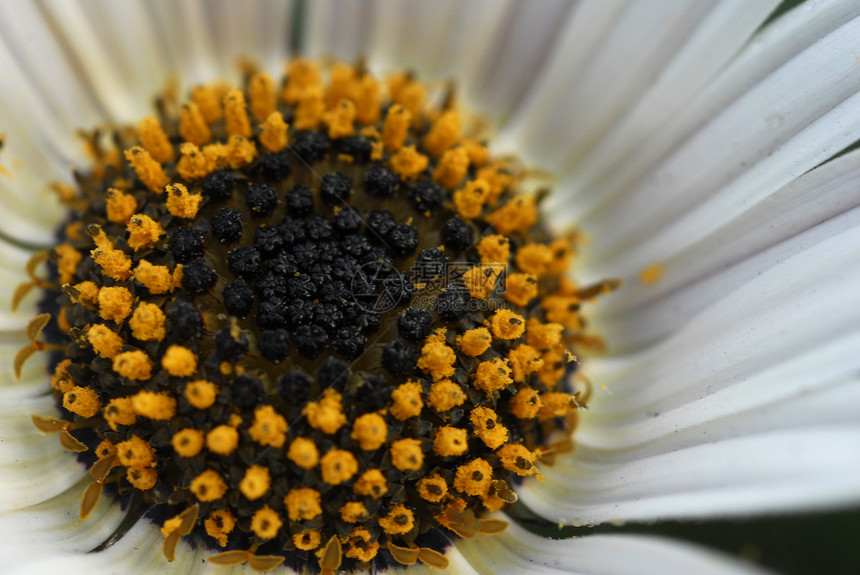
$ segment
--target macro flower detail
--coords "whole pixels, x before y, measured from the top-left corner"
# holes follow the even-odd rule
[[[107,487],[112,497],[128,492],[137,505],[130,522],[144,513],[162,515],[163,555],[172,562],[181,537],[202,538],[205,545],[227,549],[206,558],[211,563],[267,570],[281,563],[314,565],[323,570],[368,568],[378,560],[445,568],[446,539],[499,532],[501,521],[483,517],[515,501],[514,480],[536,474],[543,456],[569,450],[576,412],[587,399],[571,385],[576,366],[569,348],[587,336],[578,310],[616,284],[579,287],[565,274],[574,252],[572,239],[556,239],[539,220],[536,198],[518,184],[524,170],[514,160],[496,160],[473,134],[480,121],[461,112],[452,94],[442,94],[440,109],[429,105],[427,89],[411,76],[396,72],[384,82],[341,62],[323,70],[308,60],[293,60],[280,83],[262,71],[251,74],[242,90],[216,84],[196,86],[187,101],[170,105],[164,95],[159,116],[146,116],[133,131],[113,130],[114,147],[99,147],[90,169],[78,169],[78,190],[62,198],[70,212],[56,248],[33,255],[33,262],[47,260],[57,272],[31,282],[43,289],[42,310],[28,328],[32,341],[15,357],[18,373],[37,350],[60,350],[51,383],[64,419],[34,414],[37,429],[54,434],[88,466],[92,482],[82,490],[80,518],[89,517]],[[505,298],[507,273],[531,279],[529,288]]]
[[[858,227],[860,11],[855,0],[668,2],[630,0],[464,1],[102,1],[9,1],[0,3],[0,264],[2,275],[0,414],[0,522],[5,568],[13,573],[414,572],[435,568],[454,573],[762,573],[758,564],[791,574],[841,568],[845,553],[827,523],[860,502],[857,415]],[[779,549],[748,533],[758,525],[784,543]]]

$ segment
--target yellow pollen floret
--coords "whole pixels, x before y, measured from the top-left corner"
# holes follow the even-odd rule
[[[251,529],[256,536],[262,539],[271,539],[275,538],[283,523],[278,514],[267,506],[264,507],[255,512],[251,520]]]
[[[293,534],[292,539],[293,544],[298,550],[308,551],[318,548],[321,542],[321,533],[317,530],[304,530],[297,533]]]
[[[171,162],[175,159],[175,151],[157,118],[154,116],[147,116],[138,123],[138,136],[140,141],[143,146],[150,154],[154,160],[163,164]]]
[[[333,107],[345,98],[348,97],[355,78],[355,69],[351,65],[339,62],[332,65],[329,69],[329,84],[326,93],[326,103],[328,107]]]
[[[438,429],[434,437],[434,444],[433,449],[436,454],[442,457],[449,457],[462,455],[468,451],[468,435],[465,429],[458,428],[451,426],[443,426]]]
[[[474,377],[474,386],[479,389],[486,392],[488,395],[495,391],[503,389],[512,383],[511,373],[511,369],[507,361],[500,358],[494,358],[493,360],[481,362],[476,370]]]
[[[438,412],[444,412],[461,405],[465,402],[466,396],[462,388],[451,380],[445,379],[433,383],[430,389],[427,402],[430,406]]]
[[[525,332],[526,324],[523,317],[508,309],[497,310],[490,322],[490,327],[495,338],[507,340],[511,340],[519,338]]]
[[[468,220],[476,218],[480,216],[489,193],[489,186],[484,180],[473,180],[466,183],[464,187],[456,191],[453,196],[453,200],[455,208],[462,218]]]
[[[196,217],[202,198],[200,194],[191,194],[183,184],[176,183],[167,186],[166,190],[168,194],[166,204],[169,212],[174,216],[180,218],[191,219]]]
[[[485,236],[478,242],[477,249],[483,263],[508,263],[510,256],[510,239],[504,236],[496,234]]]
[[[492,478],[493,470],[489,463],[482,458],[477,458],[457,468],[453,485],[455,489],[467,495],[474,496],[483,496],[488,493],[492,483]]]
[[[381,101],[378,81],[370,75],[366,74],[359,81],[355,91],[356,117],[357,121],[364,125],[375,124],[380,117]]]
[[[107,405],[104,410],[104,418],[112,430],[116,431],[119,424],[124,426],[133,425],[137,420],[135,411],[132,406],[131,398],[126,397],[112,399]]]
[[[564,273],[569,269],[574,253],[573,245],[569,239],[560,238],[547,245],[552,254],[552,258],[546,267],[545,274],[551,276],[556,276]]]
[[[191,96],[193,102],[198,108],[205,121],[210,124],[219,120],[223,117],[223,112],[218,92],[214,86],[197,86],[192,89]]]
[[[300,95],[297,106],[294,111],[293,125],[296,130],[307,130],[317,128],[322,120],[325,109],[325,103],[323,97],[323,91],[321,86],[309,86]]]
[[[391,534],[404,534],[410,532],[414,526],[414,516],[412,511],[403,505],[396,505],[392,507],[387,515],[379,519],[379,524],[386,533]]]
[[[461,145],[467,152],[470,164],[474,166],[481,166],[487,163],[490,158],[490,154],[488,148],[483,144],[473,139],[467,139],[462,140]]]
[[[402,421],[420,414],[423,407],[422,392],[421,384],[416,382],[407,382],[402,384],[391,393],[392,404],[389,409],[390,414],[397,419]]]
[[[560,417],[568,414],[577,408],[577,404],[575,398],[571,394],[560,392],[546,392],[541,394],[542,406],[542,410],[541,414],[542,418]]]
[[[227,486],[222,477],[215,470],[205,470],[191,481],[189,489],[197,498],[200,502],[207,502],[216,501],[222,497],[227,492]]]
[[[499,458],[504,468],[521,476],[528,476],[538,474],[539,470],[534,464],[537,458],[536,454],[519,444],[508,444],[496,451],[496,454]]]
[[[426,89],[422,83],[414,80],[408,75],[401,72],[390,75],[388,81],[389,92],[393,100],[398,104],[402,106],[410,112],[417,123],[419,112],[420,112],[424,106],[426,95]]]
[[[472,357],[476,357],[482,354],[488,350],[492,343],[492,338],[488,329],[484,327],[480,327],[466,331],[463,335],[457,337],[456,343],[462,352]]]
[[[536,417],[542,406],[542,402],[539,394],[535,389],[528,387],[522,387],[512,399],[510,403],[511,412],[519,419],[530,419]]]
[[[150,190],[156,194],[161,194],[165,186],[169,183],[169,179],[161,164],[153,158],[149,152],[140,146],[135,146],[124,152],[124,155],[129,164],[135,171],[138,177]]]
[[[196,456],[202,450],[204,443],[204,433],[199,430],[191,428],[185,428],[174,434],[171,440],[171,444],[175,452],[181,457],[188,458]]]
[[[412,118],[412,114],[400,105],[395,104],[388,109],[382,132],[382,141],[385,150],[391,152],[399,150],[403,145],[407,137]]]
[[[83,258],[82,254],[69,244],[65,243],[53,248],[58,257],[57,265],[61,283],[66,284],[72,281],[78,265]]]
[[[129,272],[131,268],[131,259],[121,250],[115,249],[113,243],[106,235],[103,230],[99,229],[97,234],[93,239],[96,245],[95,249],[91,250],[91,254],[96,262],[102,269],[102,274],[115,280],[124,281],[129,277]]]
[[[157,471],[151,467],[143,468],[132,467],[127,469],[126,477],[133,487],[140,490],[147,490],[153,488],[157,481]]]
[[[400,471],[417,471],[422,468],[424,461],[424,455],[421,446],[420,440],[412,438],[403,438],[392,443],[390,450],[392,464]]]
[[[543,275],[552,259],[552,252],[549,247],[543,244],[531,243],[520,248],[516,255],[515,260],[516,264],[521,271],[539,276]]]
[[[165,324],[166,320],[166,316],[158,306],[152,303],[142,302],[135,309],[129,322],[133,337],[140,341],[160,341],[166,336]]]
[[[282,99],[289,104],[294,104],[298,102],[300,97],[308,87],[317,86],[321,83],[321,75],[318,65],[314,62],[304,59],[296,59],[288,62],[286,75],[287,81],[284,91],[282,93]]]
[[[352,135],[354,132],[354,122],[356,114],[355,104],[349,100],[342,100],[337,106],[332,109],[325,112],[323,116],[323,120],[328,127],[328,136],[332,139],[337,139]]]
[[[527,321],[526,342],[539,350],[546,350],[554,347],[561,343],[564,326],[558,323],[550,323],[542,324],[537,318],[532,318]]]
[[[533,274],[521,273],[512,273],[507,276],[506,283],[506,290],[504,294],[504,298],[515,305],[522,307],[526,307],[531,300],[538,296],[539,288],[537,277]]]
[[[371,533],[366,529],[362,527],[357,527],[351,531],[349,535],[343,543],[347,544],[347,549],[344,553],[346,557],[352,558],[365,563],[369,562],[377,555],[380,545],[378,542],[374,542]]]
[[[433,180],[448,188],[453,190],[462,180],[468,172],[469,164],[469,156],[465,148],[461,147],[457,147],[449,150],[444,153],[438,163],[434,171]],[[457,202],[455,194],[455,203]]]
[[[132,295],[127,288],[119,286],[102,287],[98,294],[99,309],[99,313],[102,318],[108,321],[112,320],[118,324],[125,320],[131,314],[133,300]]]
[[[358,470],[358,463],[355,457],[351,452],[340,449],[331,449],[320,460],[321,475],[324,482],[333,485],[338,485],[352,478]]]
[[[214,148],[211,146],[206,146],[203,151],[194,143],[187,142],[180,145],[181,156],[177,166],[177,171],[184,180],[191,181],[201,179],[213,171],[218,168],[218,159],[211,154],[211,150],[220,150],[221,146]]]
[[[240,90],[234,88],[228,91],[223,100],[225,120],[225,126],[227,133],[231,136],[238,135],[248,139],[252,134],[250,122],[247,113],[244,93]]]
[[[472,297],[476,299],[483,300],[489,296],[496,287],[497,280],[504,270],[504,265],[498,264],[481,264],[470,268],[463,276],[463,280]]]
[[[63,406],[70,411],[82,417],[87,418],[93,417],[99,412],[101,407],[97,392],[90,388],[75,386],[65,393],[63,397]]]
[[[220,547],[225,547],[228,542],[228,535],[232,532],[235,527],[236,521],[235,517],[227,510],[216,510],[211,512],[204,522],[204,526],[207,534],[216,540]]]
[[[295,488],[290,490],[284,499],[284,504],[287,508],[288,516],[291,521],[299,521],[310,520],[322,514],[321,501],[320,493],[314,489],[306,487]]]
[[[282,447],[285,443],[288,426],[286,419],[275,411],[274,407],[270,405],[266,405],[257,408],[254,413],[254,419],[252,424],[248,431],[252,439],[261,445],[266,445],[278,448]]]
[[[192,406],[198,409],[207,409],[213,405],[218,394],[218,387],[212,382],[205,380],[196,380],[188,383],[185,388],[183,395],[189,402]]]
[[[508,432],[505,426],[497,422],[497,414],[491,409],[484,407],[477,407],[470,413],[470,420],[474,429],[474,435],[481,439],[490,449],[496,449],[508,440]]]
[[[423,346],[417,365],[421,370],[430,375],[433,380],[438,380],[449,377],[455,372],[454,364],[456,361],[456,353],[443,341],[436,341],[430,341]]]
[[[140,391],[132,397],[132,406],[137,414],[154,420],[169,420],[175,415],[176,407],[176,400],[166,392],[162,392]]]
[[[367,413],[358,417],[353,423],[351,438],[357,441],[361,449],[367,451],[378,449],[386,442],[388,431],[387,425],[383,417],[377,413]]]
[[[156,295],[167,293],[174,287],[171,271],[165,266],[153,265],[149,261],[141,259],[134,271],[134,278],[148,289],[151,294]]]
[[[177,345],[171,345],[164,354],[161,360],[162,367],[171,375],[177,377],[188,377],[193,375],[197,369],[197,357],[190,349]]]
[[[287,452],[287,458],[299,467],[306,470],[314,468],[319,463],[319,452],[316,445],[312,439],[303,437],[298,437],[292,441]]]
[[[284,122],[282,114],[277,111],[273,111],[265,120],[261,125],[261,131],[259,135],[259,140],[263,147],[272,152],[278,152],[289,146],[288,125]]]
[[[354,492],[359,495],[371,497],[377,499],[385,495],[388,491],[386,478],[380,470],[374,468],[366,471],[357,479],[353,487]]]
[[[525,344],[521,344],[509,352],[509,359],[512,369],[514,382],[525,382],[528,375],[537,371],[543,366],[544,362],[539,351],[529,345]]]
[[[214,428],[206,434],[206,445],[208,450],[219,455],[227,455],[233,452],[237,448],[239,441],[239,435],[236,429],[228,425],[222,424]]]
[[[117,455],[121,465],[129,467],[146,467],[152,465],[155,461],[155,455],[152,446],[146,441],[136,435],[132,435],[130,439],[117,444]]]
[[[51,388],[64,393],[69,390],[75,385],[68,372],[67,369],[72,363],[70,359],[65,359],[56,366],[55,371],[51,378]]]
[[[180,112],[180,120],[179,131],[180,135],[184,140],[197,146],[202,146],[208,143],[211,139],[211,132],[203,115],[198,104],[192,101],[183,105]]]
[[[486,219],[495,229],[499,233],[503,235],[509,235],[515,232],[523,232],[535,224],[538,219],[538,213],[536,199],[534,196],[529,195],[527,196],[518,196],[513,199],[497,210],[487,216]]]
[[[121,337],[105,325],[99,324],[94,324],[87,330],[87,339],[94,349],[99,355],[108,359],[112,359],[119,353],[124,342]]]
[[[226,154],[224,158],[228,166],[233,169],[239,169],[255,160],[258,154],[254,143],[248,139],[238,135],[234,135],[229,138],[227,146],[225,150]]]
[[[164,232],[160,225],[149,217],[143,214],[135,214],[130,220],[127,226],[129,234],[128,243],[129,247],[136,251],[151,248],[156,244]]]
[[[317,402],[310,402],[304,407],[303,412],[307,418],[309,425],[315,429],[319,429],[328,434],[336,433],[348,421],[342,411],[341,395],[332,389],[326,389],[321,400]]]
[[[266,494],[270,488],[271,482],[270,474],[268,468],[258,465],[252,465],[247,470],[239,485],[240,492],[250,501],[258,499]]]
[[[98,297],[99,287],[93,282],[88,280],[79,283],[74,286],[75,291],[78,292],[74,295],[70,294],[70,299],[72,303],[79,304],[89,309],[94,309],[98,302]]]
[[[114,371],[120,376],[131,380],[144,381],[151,377],[152,364],[149,358],[145,352],[138,350],[123,352],[114,357],[112,367]]]
[[[486,181],[490,186],[490,193],[486,204],[493,206],[497,205],[500,197],[514,182],[515,178],[510,172],[508,167],[501,162],[496,164],[482,167],[476,171],[475,177]]]
[[[266,119],[276,109],[277,99],[274,82],[270,75],[265,72],[257,72],[249,79],[248,88],[250,100],[250,108],[253,116],[258,122]]]
[[[459,141],[462,121],[459,112],[455,110],[449,110],[442,113],[433,123],[423,142],[425,148],[431,155],[436,156],[440,155]]]
[[[366,506],[361,502],[349,501],[340,507],[340,514],[343,521],[347,523],[354,523],[367,519],[368,513]]]
[[[108,220],[115,223],[122,224],[126,224],[132,216],[137,210],[138,205],[135,197],[130,194],[126,194],[120,190],[113,188],[109,188],[106,194],[106,211]]]
[[[440,502],[446,495],[448,491],[447,481],[437,474],[434,474],[423,478],[418,482],[417,487],[418,493],[421,498],[432,503]]]
[[[416,151],[415,146],[409,145],[401,148],[391,156],[390,160],[391,170],[405,180],[411,180],[417,178],[420,174],[426,170],[429,162],[428,157]]]

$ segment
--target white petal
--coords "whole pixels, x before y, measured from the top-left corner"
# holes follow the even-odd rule
[[[852,133],[860,122],[860,69],[855,58],[860,46],[860,18],[856,18],[822,39],[780,68],[711,121],[635,188],[603,204],[583,222],[587,229],[612,230],[595,238],[588,257],[590,261],[612,263],[628,269],[637,257],[640,264],[658,249],[674,253],[669,243],[682,229],[691,234],[685,241],[695,239],[831,156],[854,141]]]
[[[281,75],[283,69],[283,65],[288,55],[288,47],[292,27],[290,20],[294,7],[293,0],[257,0],[238,2],[231,0],[218,0],[207,4],[207,12],[212,28],[212,36],[216,39],[214,45],[219,61],[235,67],[238,58],[245,57],[260,63],[262,68],[273,74]]]
[[[56,411],[52,395],[7,401],[0,409],[0,462],[0,510],[18,509],[46,501],[66,491],[78,482],[86,473],[84,467],[77,462],[74,456],[63,450],[56,435],[48,436],[35,428],[31,420],[31,414],[54,415]]]
[[[179,75],[178,79],[185,83],[180,89],[194,84],[209,82],[221,78],[230,78],[230,73],[236,70],[226,62],[217,62],[211,33],[206,24],[205,14],[207,9],[206,4],[197,0],[153,0],[145,4],[152,16],[160,42],[167,48],[169,70]]]
[[[762,573],[758,568],[717,554],[697,546],[670,541],[656,537],[629,535],[597,535],[565,540],[553,540],[535,535],[511,523],[505,532],[496,536],[478,536],[473,539],[455,541],[455,552],[449,554],[456,573],[460,566],[459,553],[467,561],[472,570],[462,573],[544,573],[594,575],[638,575],[643,573],[715,575],[721,574]]]
[[[575,145],[586,146],[604,135],[620,116],[636,102],[696,29],[708,12],[709,4],[692,2],[656,3],[635,1],[622,8],[613,3],[597,12],[604,17],[595,19],[596,30],[586,34],[583,45],[575,44],[574,30],[592,26],[586,6],[572,13],[567,34],[557,53],[559,58],[566,54],[579,53],[568,66],[560,70],[558,60],[548,66],[533,96],[522,103],[522,115],[513,122],[510,129],[516,133],[520,143],[532,154],[528,159],[540,158],[545,167],[556,170],[561,157]]]
[[[860,190],[855,183],[860,176],[860,152],[852,152],[805,174],[773,194],[726,225],[699,241],[688,244],[675,256],[661,261],[663,276],[655,285],[643,286],[635,275],[624,278],[625,286],[596,307],[592,315],[593,327],[610,342],[613,353],[636,349],[670,334],[717,299],[732,291],[791,255],[819,243],[848,228],[860,225],[860,213],[855,209],[860,203]]]
[[[656,164],[700,127],[708,122],[742,95],[798,54],[860,13],[860,7],[853,3],[829,0],[818,2],[806,2],[786,14],[760,32],[723,71],[705,85],[704,89],[689,104],[671,112],[670,118],[635,146],[623,160],[608,165],[601,171],[589,165],[568,173],[563,185],[571,200],[564,213],[567,217],[582,216],[640,181]]]
[[[305,21],[305,52],[309,57],[320,58],[328,57],[352,63],[367,54],[370,30],[372,23],[373,5],[369,2],[355,2],[348,0],[324,0],[305,5],[308,12]]]

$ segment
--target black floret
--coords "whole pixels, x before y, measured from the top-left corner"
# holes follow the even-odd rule
[[[409,341],[417,343],[423,340],[432,333],[432,318],[429,312],[425,310],[416,308],[409,308],[401,313],[398,319],[398,329],[401,336]]]
[[[252,309],[254,304],[254,293],[248,285],[243,279],[239,279],[225,287],[222,293],[222,299],[228,313],[239,318],[246,318]]]
[[[235,242],[242,238],[243,224],[241,213],[229,208],[224,208],[212,216],[211,221],[212,232],[219,241],[224,244]]]
[[[289,334],[285,329],[276,329],[272,330],[262,330],[260,336],[257,346],[262,356],[266,359],[275,363],[278,363],[288,358],[290,349]]]
[[[393,196],[396,190],[399,181],[396,175],[386,168],[379,165],[373,165],[367,169],[364,178],[364,188],[370,195],[382,198],[387,198]]]
[[[251,246],[239,246],[228,253],[228,268],[238,277],[242,277],[246,279],[251,279],[260,272],[261,260],[259,251]]]
[[[314,203],[313,192],[309,187],[297,184],[285,195],[285,199],[288,211],[292,216],[299,217],[306,217],[312,213],[314,209]]]
[[[442,240],[445,246],[456,251],[462,251],[467,249],[473,244],[474,230],[470,224],[455,216],[449,219],[445,224],[442,231]]]
[[[248,188],[248,192],[246,197],[246,201],[248,208],[252,214],[257,217],[265,217],[272,213],[277,205],[277,195],[274,189],[267,184],[251,184]]]
[[[218,170],[207,175],[201,182],[202,193],[207,196],[213,201],[219,201],[229,199],[234,191],[235,185],[235,179],[230,173],[222,170]]]
[[[418,353],[412,344],[401,338],[397,338],[384,346],[382,356],[382,361],[383,367],[393,374],[398,375],[405,374],[415,369],[418,357]]]
[[[199,231],[192,227],[180,227],[173,231],[168,241],[168,247],[176,262],[183,264],[201,257],[204,252],[203,238]]]
[[[344,204],[348,201],[351,191],[351,180],[338,172],[333,172],[322,176],[320,184],[320,192],[322,201],[329,206],[335,206]]]
[[[201,258],[188,263],[183,266],[182,285],[188,292],[195,295],[203,293],[215,285],[217,281],[217,276],[205,260]]]

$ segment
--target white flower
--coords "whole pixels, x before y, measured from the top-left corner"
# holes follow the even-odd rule
[[[33,428],[29,415],[51,411],[44,365],[32,360],[16,382],[11,366],[34,308],[32,296],[16,315],[7,310],[33,246],[49,245],[63,213],[46,189],[48,181],[69,180],[68,166],[83,164],[74,129],[141,117],[171,71],[189,83],[231,74],[236,55],[252,55],[274,73],[300,36],[306,54],[352,60],[365,53],[372,68],[414,67],[425,77],[454,77],[471,107],[491,115],[501,126],[499,143],[560,176],[548,207],[557,224],[576,224],[590,236],[578,272],[582,278],[623,277],[626,286],[593,311],[593,326],[611,345],[607,356],[584,363],[596,391],[576,433],[577,451],[545,471],[546,482],[527,481],[519,490],[521,501],[552,522],[590,524],[614,521],[741,516],[840,507],[860,502],[860,322],[860,151],[837,155],[856,141],[860,132],[860,3],[848,1],[808,1],[763,26],[776,0],[701,2],[596,0],[531,2],[469,1],[368,3],[348,0],[303,3],[299,25],[290,24],[298,5],[273,1],[25,2],[2,0],[0,9],[0,127],[6,139],[0,162],[13,176],[0,176],[0,258],[2,262],[0,410],[0,554],[15,573],[223,572],[201,561],[209,552],[183,547],[172,565],[161,556],[159,531],[143,520],[104,552],[85,554],[118,528],[125,514],[105,497],[86,522],[76,517],[86,472],[68,454]],[[449,553],[451,573],[724,573],[755,569],[680,542],[633,535],[600,535],[562,541],[545,540],[513,525],[502,535],[457,541]],[[656,263],[663,274],[655,283],[643,283],[639,273]]]

